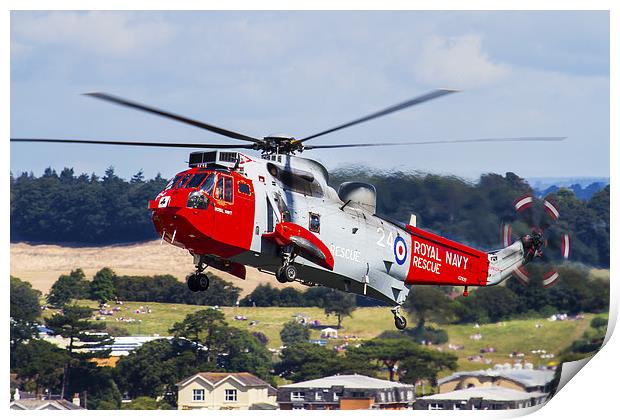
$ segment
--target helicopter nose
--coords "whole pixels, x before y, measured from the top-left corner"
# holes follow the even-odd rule
[[[211,227],[206,212],[207,207],[203,201],[197,199],[188,192],[177,191],[165,194],[149,202],[149,208],[152,212],[152,220],[155,228],[160,238],[172,244],[183,248],[192,249],[198,241],[205,241],[209,239],[209,234]]]

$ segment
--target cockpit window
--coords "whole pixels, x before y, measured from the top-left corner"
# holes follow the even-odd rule
[[[215,177],[215,174],[212,173],[208,174],[206,181],[202,184],[202,185],[200,189],[206,192],[207,194],[211,194],[212,189],[213,189]]]
[[[205,178],[206,177],[206,173],[198,173],[193,176],[191,180],[187,183],[186,188],[197,188],[202,182]]]
[[[186,173],[181,180],[177,185],[176,188],[184,188],[184,185],[189,179],[192,175],[191,173]]]
[[[169,181],[166,185],[164,189],[164,191],[171,189],[178,181],[181,177],[183,175],[177,175]]]

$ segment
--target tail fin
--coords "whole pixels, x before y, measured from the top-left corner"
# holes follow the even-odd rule
[[[533,246],[528,247],[524,246],[524,241],[521,239],[506,247],[499,250],[488,253],[489,262],[488,273],[487,286],[496,285],[509,278],[514,274],[518,275],[520,267],[528,263],[532,259],[536,251],[532,252]]]

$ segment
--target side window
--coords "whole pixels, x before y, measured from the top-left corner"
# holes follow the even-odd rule
[[[315,213],[310,212],[309,215],[309,229],[311,232],[320,233],[320,215]]]
[[[214,193],[214,197],[217,199],[223,199],[224,193],[224,177],[220,176],[218,179],[215,189]]]
[[[251,195],[251,193],[250,186],[246,183],[242,181],[241,180],[238,184],[238,189],[241,194],[250,195]]]
[[[232,178],[228,177],[223,178],[225,182],[224,195],[224,201],[226,201],[232,203],[233,199],[233,182]]]

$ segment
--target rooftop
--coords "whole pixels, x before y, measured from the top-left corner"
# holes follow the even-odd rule
[[[499,401],[520,401],[532,398],[539,398],[548,394],[537,392],[530,392],[530,393],[497,386],[492,386],[490,387],[476,387],[443,393],[422,397],[419,399],[430,400],[461,400],[466,401],[472,398],[481,398],[486,400]]]
[[[22,399],[15,401],[11,402],[10,409],[33,410],[51,409],[70,410],[83,410],[83,408],[72,403],[66,400],[52,400],[30,399]]]
[[[553,379],[554,371],[548,370],[520,369],[511,368],[509,369],[504,368],[500,369],[491,369],[472,371],[456,372],[438,380],[438,384],[441,385],[454,379],[470,376],[485,376],[498,378],[499,377],[510,379],[527,387],[534,386],[544,386]]]
[[[214,386],[230,377],[236,380],[245,386],[252,387],[262,386],[271,387],[268,383],[248,372],[238,372],[234,373],[220,372],[200,372],[177,383],[178,386],[185,386],[197,377],[201,378]]]
[[[377,389],[381,389],[397,387],[409,387],[413,388],[413,385],[373,378],[366,376],[355,374],[353,375],[337,375],[291,384],[281,386],[278,388],[298,388],[302,387],[307,388],[329,388],[333,386],[341,386],[345,388],[350,388]]]

